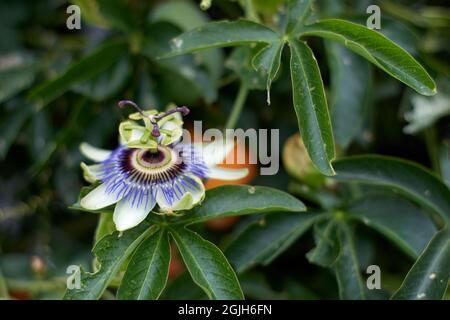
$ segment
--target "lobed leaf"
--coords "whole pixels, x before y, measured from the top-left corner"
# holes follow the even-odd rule
[[[313,249],[308,252],[306,256],[309,262],[318,265],[322,267],[330,267],[336,260],[338,256],[340,248],[339,247],[339,242],[337,237],[338,227],[336,219],[330,219],[322,223],[316,223],[314,226],[314,236],[316,245]]]
[[[122,265],[137,247],[148,235],[157,230],[157,227],[149,228],[149,223],[141,223],[138,227],[128,230],[119,236],[119,231],[103,237],[94,247],[93,251],[100,265],[100,269],[96,273],[91,273],[81,270],[80,279],[81,279],[80,288],[67,289],[63,299],[70,300],[92,300],[99,299],[102,295],[110,281],[119,270]]]
[[[170,253],[169,239],[166,231],[162,229],[156,232],[151,235],[141,243],[134,253],[128,265],[117,294],[119,299],[131,299],[135,300],[152,299],[158,299],[163,289],[165,288],[169,273]]]
[[[270,106],[270,90],[271,84],[277,75],[280,68],[281,62],[281,58],[282,50],[284,46],[284,42],[280,41],[279,42],[275,42],[263,48],[253,57],[252,62],[253,67],[257,70],[263,69],[267,75],[266,85],[267,95],[267,102]]]
[[[290,34],[294,34],[298,32],[301,28],[310,14],[311,12],[311,8],[313,4],[314,0],[287,0],[287,20],[286,33]]]
[[[337,235],[339,243],[339,253],[335,261],[331,266],[334,269],[339,289],[339,295],[341,299],[348,300],[358,300],[365,299],[365,286],[362,279],[360,271],[358,258],[356,253],[354,237],[352,228],[345,222],[339,221],[337,224]]]

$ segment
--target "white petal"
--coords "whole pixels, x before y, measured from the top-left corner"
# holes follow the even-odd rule
[[[168,211],[172,210],[174,211],[185,210],[189,210],[203,200],[205,195],[205,189],[203,184],[201,180],[195,176],[189,175],[189,177],[195,181],[197,185],[197,188],[186,189],[186,191],[180,198],[180,199],[175,201],[171,204],[167,201],[161,189],[157,192],[156,200],[160,208],[164,211]]]
[[[80,148],[81,153],[87,158],[96,162],[101,162],[105,160],[110,156],[111,152],[111,151],[103,149],[97,148],[87,143],[81,143]]]
[[[215,166],[216,167],[212,167],[208,168],[207,176],[209,178],[221,180],[237,180],[243,178],[248,175],[249,172],[247,168],[237,169],[227,169]]]
[[[104,165],[100,164],[92,165],[87,165],[83,162],[82,161],[80,165],[81,167],[83,172],[83,176],[86,181],[90,183],[93,183],[101,179],[102,176],[101,171]]]
[[[188,174],[188,178],[189,177],[195,181],[197,185],[197,189],[196,187],[195,190],[190,190],[189,193],[191,194],[192,198],[192,205],[189,209],[191,208],[200,202],[203,201],[205,194],[205,188],[203,183],[201,179],[193,175]],[[173,210],[182,210],[176,208]],[[182,209],[185,210],[187,209]]]
[[[228,140],[217,140],[211,143],[207,144],[203,143],[203,159],[206,165],[210,166],[211,165],[219,164],[224,160],[234,147],[234,141],[230,139]]]
[[[136,198],[133,205],[133,197],[129,196],[119,201],[115,208],[113,216],[113,220],[118,231],[123,231],[135,227],[145,219],[155,205],[156,201],[152,201],[152,197],[148,197],[148,202],[145,196],[139,204]]]
[[[97,210],[106,207],[115,203],[119,201],[123,197],[116,192],[107,192],[106,189],[107,189],[106,184],[101,184],[90,192],[83,198],[81,199],[80,203],[83,208],[90,210]]]

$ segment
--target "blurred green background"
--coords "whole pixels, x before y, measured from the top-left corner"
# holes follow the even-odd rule
[[[66,267],[72,264],[82,264],[89,268],[92,257],[90,253],[98,216],[69,210],[68,206],[75,202],[83,182],[79,164],[82,159],[78,147],[82,140],[109,150],[117,145],[117,126],[128,114],[115,106],[120,99],[130,99],[147,108],[163,109],[170,103],[189,106],[192,112],[186,120],[188,128],[194,120],[202,120],[204,128],[212,127],[223,128],[228,118],[241,81],[251,89],[238,123],[241,128],[279,128],[281,144],[298,131],[291,100],[288,52],[283,52],[281,73],[271,89],[271,106],[266,105],[265,81],[249,65],[249,48],[217,49],[159,61],[157,56],[169,49],[169,40],[180,33],[212,20],[236,19],[245,15],[245,1],[214,0],[208,11],[201,11],[198,1],[83,0],[70,2],[61,0],[36,1],[2,0],[0,4],[0,263],[0,289],[6,284],[11,297],[19,299],[60,298],[65,287]],[[332,117],[339,154],[375,153],[396,156],[419,162],[438,173],[450,184],[449,144],[450,86],[450,19],[448,1],[364,1],[322,0],[316,4],[314,15],[340,17],[365,24],[367,5],[378,4],[382,11],[382,32],[407,50],[426,67],[438,84],[438,94],[433,97],[422,97],[380,71],[361,65],[354,72],[373,72],[369,95],[356,120],[349,116],[348,104],[333,106]],[[336,283],[331,273],[308,263],[305,254],[314,245],[312,234],[299,240],[270,266],[258,267],[239,275],[246,297],[257,299],[301,299],[338,297]],[[365,264],[375,262],[383,266],[383,288],[397,288],[413,262],[372,230],[358,227],[358,249]],[[202,292],[194,286],[179,261],[173,263],[170,283],[163,298],[202,298]],[[202,227],[198,231],[219,245],[224,244],[247,222],[223,221]],[[282,166],[277,176],[252,176],[248,183],[271,186],[287,191],[291,181],[299,179]],[[323,42],[313,38],[310,43],[316,53],[329,97],[337,97],[330,89],[333,75]],[[266,24],[270,25],[282,0],[254,0],[254,9]],[[81,7],[81,30],[70,30],[66,27],[67,7],[73,3]],[[338,88],[344,100],[367,83],[353,82]],[[349,135],[345,131],[354,121],[362,122],[361,128]],[[331,10],[337,1],[339,8]]]

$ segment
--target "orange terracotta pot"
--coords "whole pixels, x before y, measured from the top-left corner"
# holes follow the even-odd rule
[[[225,185],[233,185],[248,184],[256,178],[258,174],[258,165],[246,163],[242,164],[237,164],[238,157],[245,155],[246,162],[249,162],[249,149],[245,146],[240,146],[240,144],[236,143],[233,149],[219,166],[223,168],[232,169],[237,169],[248,168],[249,174],[245,177],[237,180],[227,181],[215,179],[210,179],[206,181],[205,186],[206,190]],[[206,225],[209,229],[217,231],[225,231],[230,229],[239,219],[239,217],[226,217],[206,221]],[[194,139],[194,142],[198,142],[201,137],[194,136],[193,126],[188,124],[186,127]]]

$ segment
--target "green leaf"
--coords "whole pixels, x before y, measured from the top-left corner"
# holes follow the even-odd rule
[[[355,247],[355,242],[352,228],[345,222],[339,221],[337,224],[337,233],[339,244],[339,254],[332,266],[335,272],[339,290],[339,295],[341,299],[350,300],[356,300],[365,299],[365,289],[359,268],[359,263]]]
[[[355,181],[370,184],[379,185],[395,189],[421,204],[428,207],[441,216],[446,223],[450,220],[450,189],[444,184],[428,170],[421,166],[412,162],[392,157],[372,155],[361,155],[340,159],[334,162],[337,174],[335,178],[341,181]]]
[[[225,65],[239,76],[241,82],[247,89],[252,90],[262,90],[266,89],[266,85],[268,80],[263,69],[255,70],[255,66],[252,66],[252,57],[254,57],[255,52],[258,52],[261,46],[257,46],[253,48],[246,46],[241,46],[233,49],[232,53],[228,57],[226,61]]]
[[[427,299],[434,300],[443,298],[449,283],[450,275],[450,231],[447,227],[440,231],[435,235],[419,258],[408,273],[404,281],[398,291],[393,295],[392,299]]]
[[[177,26],[183,30],[189,30],[200,26],[208,22],[208,16],[203,12],[199,8],[199,7],[191,2],[181,1],[172,1],[168,2],[162,2],[149,13],[149,19],[151,22],[162,21],[168,22]]]
[[[382,28],[378,31],[385,35],[389,39],[394,42],[405,50],[409,53],[414,57],[420,56],[419,55],[417,46],[420,45],[421,41],[420,36],[414,28],[411,28],[411,25],[405,23],[398,19],[394,19],[386,15],[381,19]],[[366,17],[363,17],[362,21],[356,23],[365,24],[366,22]]]
[[[287,20],[286,33],[289,34],[294,34],[298,32],[301,28],[310,14],[311,12],[311,7],[314,1],[315,0],[288,0],[287,16]]]
[[[366,225],[378,231],[385,236],[411,257],[416,259],[426,246],[436,231],[437,230],[430,218],[417,207],[398,197],[386,194],[376,194],[363,197],[350,204],[346,211],[354,217],[362,222]]]
[[[267,187],[258,186],[234,185],[227,185],[208,190],[206,193],[205,199],[201,205],[195,207],[184,216],[176,220],[174,218],[173,223],[191,224],[203,222],[211,219],[224,217],[257,213],[274,212],[274,211],[285,212],[298,212],[307,210],[302,202],[289,194],[279,190]]]
[[[335,19],[323,20],[307,26],[302,31],[301,36],[318,36],[334,40],[343,44],[350,49],[364,57],[395,78],[406,84],[421,94],[426,95],[434,95],[436,92],[436,85],[425,69],[407,52],[380,33],[369,29],[363,26],[347,21]]]
[[[116,230],[115,225],[113,221],[113,213],[111,212],[101,212],[99,218],[99,219],[95,233],[95,243],[96,243],[101,240],[104,236],[109,235],[115,232]]]
[[[42,151],[41,149],[39,154],[35,155],[35,161],[33,165],[30,170],[32,175],[36,175],[43,170],[45,166],[51,158],[62,146],[66,144],[68,140],[72,138],[82,122],[86,119],[82,116],[86,116],[85,108],[89,106],[86,99],[81,99],[72,105],[68,120],[66,122],[64,127],[59,130],[46,144]]]
[[[0,57],[1,64],[0,65],[0,104],[14,96],[21,91],[29,87],[34,80],[37,69],[35,63],[29,58],[19,53],[9,55]]]
[[[118,299],[132,299],[136,300],[151,299],[158,299],[167,282],[169,272],[170,256],[170,250],[168,234],[165,230],[160,230],[150,236],[141,243],[132,256],[118,291]]]
[[[69,300],[75,300],[79,299],[86,300],[90,300],[99,299],[102,295],[108,284],[126,260],[136,248],[147,236],[156,231],[156,227],[150,228],[148,223],[142,223],[137,227],[125,232],[121,235],[117,232],[102,238],[95,246],[93,251],[99,262],[100,268],[97,272],[93,273],[86,272],[82,270],[80,275],[81,281],[81,288],[67,289],[64,299]]]
[[[214,102],[217,98],[217,89],[214,82],[209,76],[208,73],[197,65],[192,57],[188,56],[182,56],[169,59],[158,62],[162,72],[161,76],[162,86],[162,90],[173,90],[166,93],[176,102],[187,103],[188,96],[194,96],[192,103],[200,96],[203,96],[208,103]],[[171,87],[171,89],[166,89]]]
[[[291,51],[291,59],[290,64],[293,95],[293,102],[298,121],[300,132],[309,155],[314,164],[321,173],[330,176],[335,174],[330,162],[335,156],[333,135],[328,110],[326,97],[320,72],[317,62],[310,48],[303,42],[294,40],[289,42]]]
[[[108,210],[110,211],[104,209],[100,211],[92,211],[84,209],[81,205],[81,199],[85,196],[91,191],[95,189],[101,183],[95,183],[88,186],[85,186],[81,188],[77,201],[69,207],[69,209],[80,210],[80,211],[91,212],[100,212],[111,213],[112,215],[113,211],[111,210]]]
[[[138,84],[135,89],[134,98],[135,96],[135,101],[138,105],[145,106],[155,106],[159,105],[158,100],[158,95],[155,91],[155,86],[156,84],[154,79],[150,77],[147,68],[145,68],[139,72]]]
[[[83,20],[98,27],[103,28],[107,28],[108,24],[105,18],[101,15],[98,1],[86,0],[72,0],[71,2],[76,5],[79,6],[82,13]]]
[[[277,75],[280,68],[282,50],[284,46],[284,42],[280,41],[279,42],[275,42],[263,48],[253,57],[252,62],[253,67],[257,70],[263,70],[267,75],[266,87],[267,93],[267,102],[270,106],[270,90],[271,84]]]
[[[128,57],[123,57],[115,64],[97,76],[85,82],[78,84],[73,87],[73,91],[79,93],[97,101],[101,101],[111,97],[117,93],[124,85],[130,74],[130,70],[131,70]]]
[[[208,299],[204,291],[198,286],[194,282],[188,272],[184,272],[173,280],[171,280],[165,289],[160,298],[162,300],[204,300]]]
[[[305,184],[302,182],[291,181],[288,186],[288,190],[290,193],[310,202],[322,208],[327,210],[331,210],[341,205],[342,200],[338,198],[336,194],[322,188],[318,189]],[[318,181],[322,184],[324,181],[320,180]],[[313,178],[317,178],[314,175]],[[317,183],[314,180],[313,183]]]
[[[229,22],[229,21],[212,22],[196,28],[172,39],[172,51],[163,57],[167,57],[184,54],[210,48],[224,47],[244,44],[257,43],[271,43],[280,39],[280,35],[274,31],[260,24],[254,22],[243,20]]]
[[[31,116],[28,124],[25,129],[25,133],[28,139],[27,140],[28,154],[32,155],[36,155],[41,153],[43,148],[46,146],[46,142],[51,141],[52,135],[54,129],[51,123],[51,115],[49,110],[44,109],[37,112],[33,112]],[[40,157],[33,157],[33,162],[38,160]]]
[[[169,2],[163,2],[151,11],[149,19],[153,22],[163,21],[168,22],[178,27],[183,31],[187,31],[200,26],[208,22],[208,15],[199,9],[198,5],[191,2],[181,1],[171,1]],[[211,77],[215,81],[219,80],[223,69],[223,52],[219,49],[215,49],[197,53],[197,61],[203,62],[207,69]]]
[[[334,136],[337,144],[345,148],[362,132],[365,119],[371,102],[372,82],[372,68],[368,62],[361,57],[353,53],[337,43],[331,42],[327,42],[325,45],[330,72],[331,82],[331,118]]]
[[[227,248],[225,252],[230,262],[239,273],[257,264],[267,264],[274,260],[278,255],[285,251],[288,247],[311,227],[313,223],[323,216],[319,214],[301,213],[302,214],[293,213],[275,213],[263,217],[250,223],[233,241]]]
[[[316,245],[313,249],[308,252],[306,256],[309,262],[316,264],[323,267],[328,267],[332,265],[336,260],[339,254],[339,243],[337,237],[337,229],[338,231],[337,223],[335,219],[331,219],[323,223],[319,222],[314,225],[314,236]]]
[[[199,236],[199,235],[182,227],[175,229],[171,229],[171,233],[182,256],[184,262],[195,283],[203,289],[210,299],[233,300],[239,300],[244,298],[241,288],[236,275],[222,252],[215,245]]]
[[[74,85],[93,78],[105,71],[120,59],[125,54],[127,46],[121,42],[115,42],[103,46],[99,49],[70,66],[63,74],[56,78],[45,83],[33,90],[30,94],[30,98],[33,99],[38,100],[43,107],[67,91]]]
[[[142,49],[142,54],[151,60],[152,72],[156,77],[156,90],[162,96],[170,96],[173,102],[183,104],[194,104],[202,95],[208,103],[216,100],[217,92],[214,80],[205,69],[205,65],[199,63],[201,59],[198,55],[192,56],[188,55],[184,56],[174,57],[170,59],[159,60],[155,59],[164,52],[170,51],[169,40],[179,34],[179,29],[171,24],[161,22],[157,22],[150,25],[146,32]]]
[[[108,22],[112,26],[120,30],[127,32],[131,32],[138,29],[137,20],[133,14],[134,10],[133,11],[128,0],[116,0],[112,1],[108,0],[96,0],[99,10],[101,14]]]

